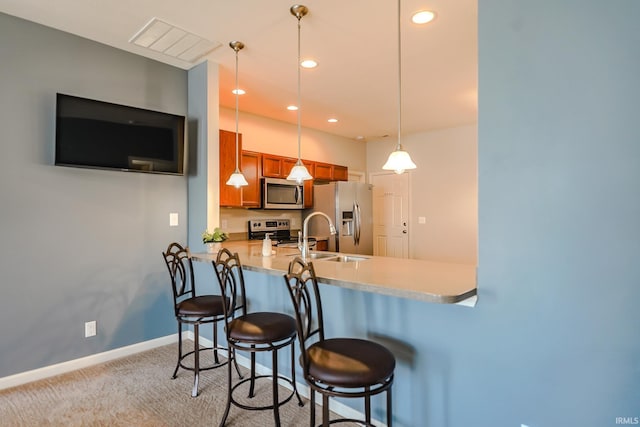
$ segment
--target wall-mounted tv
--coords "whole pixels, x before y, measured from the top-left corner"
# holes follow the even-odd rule
[[[185,153],[185,117],[177,115],[88,99],[58,93],[56,108],[56,132],[55,165],[65,166],[180,175],[184,175]]]

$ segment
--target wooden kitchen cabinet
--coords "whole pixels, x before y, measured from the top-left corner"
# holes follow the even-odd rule
[[[249,185],[241,188],[241,193],[242,207],[253,208],[257,208],[262,207],[260,179],[262,175],[262,157],[261,153],[249,151],[242,151],[241,158],[241,169]]]
[[[348,181],[348,167],[345,166],[333,165],[333,180],[336,181]]]
[[[219,190],[220,196],[220,206],[227,207],[242,207],[242,193],[241,189],[226,185],[226,182],[234,171],[236,162],[235,157],[236,152],[235,143],[235,133],[224,130],[219,130],[219,166],[220,186]],[[242,135],[239,133],[238,144],[238,152],[241,152],[242,142]]]
[[[345,166],[343,166],[325,163],[317,162],[315,164],[315,173],[314,177],[316,180],[327,181],[348,181],[348,168]]]
[[[329,181],[333,180],[332,165],[327,163],[315,162],[315,172],[314,179],[319,180]]]
[[[284,157],[265,153],[262,153],[262,174],[264,177],[279,178],[283,178],[284,171],[284,167],[283,163]],[[284,177],[286,178],[286,174]]]

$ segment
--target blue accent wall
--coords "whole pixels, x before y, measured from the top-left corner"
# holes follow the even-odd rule
[[[640,77],[640,25],[640,1],[624,0],[606,3],[590,0],[535,1],[480,0],[479,9],[479,303],[469,323],[473,346],[465,351],[473,370],[451,396],[459,414],[450,425],[551,426],[614,426],[616,417],[640,416],[640,312],[635,304],[640,300]]]

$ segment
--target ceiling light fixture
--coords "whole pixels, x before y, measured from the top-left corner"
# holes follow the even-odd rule
[[[412,15],[412,21],[416,24],[425,24],[431,22],[435,17],[435,13],[431,11],[418,11]]]
[[[240,95],[244,95],[246,93],[243,89],[237,88],[238,89],[233,89],[232,92],[234,94]]]
[[[294,105],[289,105],[288,107],[287,105],[287,110],[292,111],[297,111],[298,109],[298,107]]]
[[[338,121],[338,119],[334,118],[329,118],[327,121],[330,123],[337,123]]]
[[[394,170],[397,174],[401,174],[405,172],[405,170],[417,168],[415,164],[411,159],[408,153],[404,151],[401,142],[402,105],[402,84],[401,61],[401,0],[398,0],[398,9],[397,13],[398,23],[397,30],[398,28],[398,137],[395,150],[391,153],[382,168],[385,170]]]
[[[307,169],[302,162],[301,157],[301,120],[300,107],[301,103],[300,76],[301,61],[300,58],[300,19],[308,13],[308,8],[303,5],[293,5],[290,9],[291,14],[297,18],[298,55],[296,65],[297,63],[297,83],[298,101],[297,118],[298,158],[296,163],[287,177],[287,180],[292,180],[302,184],[303,181],[313,179]]]
[[[239,106],[238,75],[238,51],[244,48],[244,44],[239,41],[233,41],[228,44],[235,52],[235,59],[236,63],[235,72],[235,99],[236,103],[235,108],[236,120],[235,143],[235,161],[236,165],[235,170],[231,175],[225,184],[238,188],[249,185],[239,168],[239,131],[238,127],[239,119]]]
[[[300,64],[303,68],[307,68],[310,69],[314,68],[318,66],[318,64],[315,60],[311,59],[306,59],[302,61],[301,60]]]

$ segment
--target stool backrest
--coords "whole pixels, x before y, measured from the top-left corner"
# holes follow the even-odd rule
[[[169,271],[173,293],[174,303],[174,309],[177,315],[177,306],[179,302],[185,299],[191,298],[196,295],[195,284],[192,261],[188,247],[184,247],[178,243],[174,242],[168,246],[167,250],[162,254]]]
[[[241,262],[237,253],[232,254],[229,249],[223,248],[218,253],[216,260],[212,261],[220,287],[227,324],[237,316],[247,314],[245,285]]]
[[[306,375],[308,367],[306,349],[314,342],[324,340],[324,327],[322,305],[320,294],[314,268],[312,262],[305,262],[301,257],[296,257],[289,265],[288,273],[284,277],[290,297],[294,307],[298,336],[300,344],[303,366]]]

